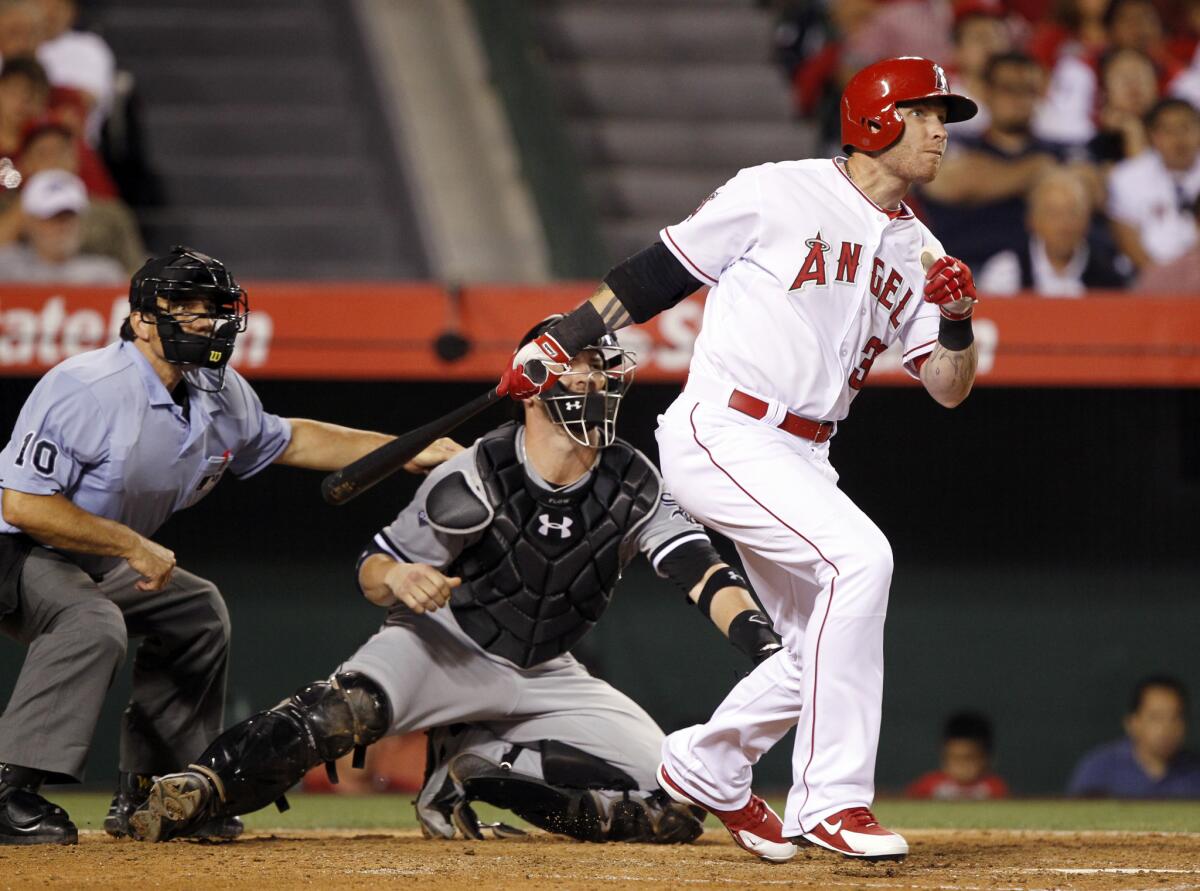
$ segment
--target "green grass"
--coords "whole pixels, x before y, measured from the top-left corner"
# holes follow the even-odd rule
[[[879,819],[891,827],[913,829],[988,829],[1083,830],[1200,832],[1200,802],[1132,802],[1043,800],[951,803],[881,800],[874,809]],[[401,829],[417,827],[409,795],[387,795],[356,797],[327,795],[317,796],[291,795],[292,809],[280,815],[273,806],[245,817],[248,827],[255,829]],[[54,788],[48,796],[67,810],[80,829],[101,829],[110,795],[99,793],[63,793]],[[513,824],[520,821],[482,805],[478,810],[484,821],[502,819]],[[772,804],[782,814],[783,801],[775,800]]]

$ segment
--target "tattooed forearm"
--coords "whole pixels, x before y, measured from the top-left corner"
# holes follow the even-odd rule
[[[946,407],[954,407],[961,403],[968,395],[974,382],[978,359],[977,345],[972,343],[966,350],[952,351],[938,343],[921,370],[921,380],[927,390],[934,399]]]
[[[607,284],[601,284],[589,301],[600,316],[608,332],[613,332],[630,324],[632,319],[620,300],[612,291]]]

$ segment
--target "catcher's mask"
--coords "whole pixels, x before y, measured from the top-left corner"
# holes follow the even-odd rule
[[[602,448],[612,444],[616,438],[616,423],[622,400],[632,383],[637,363],[635,353],[620,346],[615,334],[607,334],[596,343],[585,348],[580,354],[594,353],[590,371],[568,371],[538,397],[553,422],[558,425],[576,442],[584,446]],[[564,317],[559,313],[542,320],[522,338],[520,345],[524,346]]]
[[[189,382],[201,390],[218,391],[223,387],[226,366],[232,355],[237,334],[245,330],[248,306],[245,290],[240,287],[220,261],[185,246],[174,246],[169,254],[148,260],[132,277],[130,292],[130,312],[152,317],[161,340],[165,360],[173,365],[217,370],[215,387],[206,387],[189,377]],[[195,330],[193,326],[204,320],[212,320],[205,333]]]

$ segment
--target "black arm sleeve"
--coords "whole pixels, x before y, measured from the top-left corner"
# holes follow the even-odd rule
[[[675,257],[660,240],[651,246],[632,256],[616,266],[608,273],[604,280],[635,323],[643,323],[664,310],[674,306],[702,285]]]
[[[723,561],[708,540],[699,538],[682,543],[657,562],[657,571],[668,578],[682,590],[686,597],[712,566]]]

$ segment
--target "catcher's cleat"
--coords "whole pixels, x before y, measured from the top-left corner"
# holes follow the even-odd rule
[[[855,807],[841,810],[819,821],[812,830],[799,836],[801,841],[833,851],[848,858],[872,861],[903,861],[908,853],[908,844],[903,837],[881,826],[868,807]]]
[[[424,837],[430,839],[454,839],[459,832],[466,839],[481,840],[485,838],[483,830],[489,829],[497,839],[517,837],[528,835],[525,831],[501,822],[485,823],[480,820],[464,794],[462,786],[448,773],[442,786],[434,792],[430,786],[423,789],[414,804],[417,817]]]
[[[660,764],[658,772],[659,784],[667,794],[677,802],[695,805],[703,808],[719,819],[737,844],[745,850],[769,862],[786,862],[796,854],[796,846],[782,834],[782,821],[760,796],[752,795],[744,807],[734,810],[719,810],[703,804],[692,797],[671,778],[664,765]]]
[[[595,791],[586,789],[570,789],[551,785],[540,779],[514,771],[508,763],[499,764],[472,753],[463,753],[452,759],[449,766],[450,775],[463,790],[468,801],[481,801],[509,810],[524,820],[548,831],[585,841],[600,842],[605,840],[608,828],[604,815],[603,801]]]
[[[659,844],[686,844],[696,840],[703,832],[704,811],[692,805],[682,804],[673,800],[662,790],[655,790],[647,794],[626,792],[624,797],[611,805],[607,841],[649,842]]]
[[[29,845],[48,844],[71,845],[78,843],[78,830],[62,808],[50,802],[36,792],[15,786],[0,786],[0,845]]]
[[[507,762],[497,763],[473,753],[462,753],[449,762],[449,774],[455,784],[462,788],[467,802],[479,800],[511,811],[528,822],[545,830],[589,842],[622,841],[669,844],[691,842],[703,832],[702,819],[688,807],[674,802],[662,793],[652,792],[604,790],[559,786],[515,770]],[[512,828],[500,824],[491,828],[498,834]]]
[[[120,772],[118,785],[103,825],[105,832],[115,838],[131,837],[130,820],[134,813],[146,803],[154,783],[153,777],[139,774]],[[197,825],[193,829],[172,836],[198,840],[225,841],[236,839],[244,832],[244,824],[238,816],[228,816],[209,819]]]
[[[186,771],[165,775],[154,782],[144,804],[133,813],[128,822],[129,834],[137,840],[158,842],[192,834],[208,820],[210,808],[219,799],[209,779],[202,773],[195,771]]]

